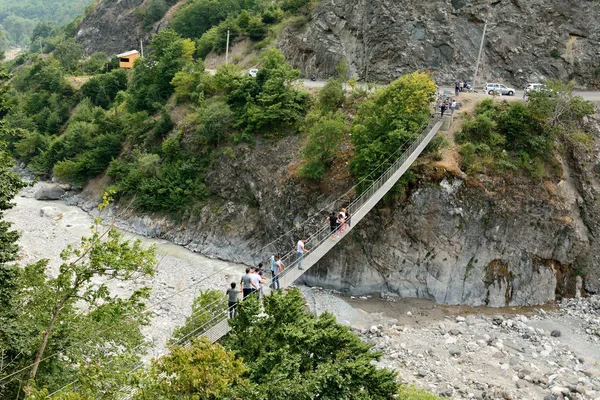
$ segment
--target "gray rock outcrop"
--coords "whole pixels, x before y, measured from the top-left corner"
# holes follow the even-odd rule
[[[139,50],[140,44],[140,39],[146,40],[149,33],[143,32],[140,26],[140,19],[135,14],[135,10],[143,4],[145,0],[102,0],[87,17],[83,20],[78,29],[76,40],[83,45],[86,54],[91,54],[95,52],[105,52],[110,56],[131,50]]]
[[[543,80],[544,78],[575,79],[582,85],[597,85],[600,80],[600,71],[596,70],[600,59],[600,8],[595,0],[568,1],[562,0],[501,0],[490,2],[486,0],[403,1],[381,0],[324,0],[316,7],[309,23],[291,25],[282,32],[279,45],[293,65],[308,75],[315,73],[322,77],[333,75],[337,64],[342,58],[346,59],[353,75],[368,81],[391,81],[403,74],[419,69],[432,69],[437,80],[446,84],[455,80],[472,80],[485,20],[489,21],[479,82],[498,80],[517,85]]]
[[[61,185],[57,184],[45,184],[36,191],[34,197],[38,200],[57,200],[61,198],[66,192]]]

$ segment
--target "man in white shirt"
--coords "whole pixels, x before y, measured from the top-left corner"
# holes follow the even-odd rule
[[[308,251],[305,247],[306,240],[307,239],[303,238],[298,241],[297,246],[298,267],[299,270],[303,270],[302,265],[303,258],[305,253],[308,253]]]
[[[260,276],[258,273],[258,268],[254,267],[253,266],[250,276],[252,288],[252,293],[256,293],[255,292],[259,293],[259,299],[260,297],[260,291],[261,287],[260,285],[265,282]]]

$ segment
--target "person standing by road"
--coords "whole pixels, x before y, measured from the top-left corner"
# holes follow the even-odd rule
[[[298,241],[297,245],[297,249],[298,269],[302,271],[302,263],[304,256],[304,254],[309,252],[305,247],[306,240],[307,239],[303,238]]]
[[[238,300],[238,296],[239,292],[236,288],[236,283],[232,282],[230,287],[226,292],[226,293],[228,297],[228,312],[229,318],[234,318],[235,316],[236,309]]]
[[[447,108],[447,104],[445,101],[443,104],[442,102],[441,109],[441,117],[444,117],[444,114]]]

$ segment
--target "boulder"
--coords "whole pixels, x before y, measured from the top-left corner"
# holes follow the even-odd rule
[[[45,184],[36,191],[34,197],[38,200],[57,200],[61,198],[65,194],[65,190],[58,184]]]
[[[57,220],[61,218],[62,214],[58,209],[54,207],[46,206],[47,207],[42,207],[40,210],[40,216]]]

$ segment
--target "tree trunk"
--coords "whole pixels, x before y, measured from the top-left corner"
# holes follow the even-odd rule
[[[48,341],[49,337],[52,333],[53,327],[61,309],[61,306],[57,306],[54,311],[48,327],[44,332],[42,337],[42,341],[39,346],[32,368],[29,375],[29,381],[32,382],[34,381],[39,366],[42,360]]]

